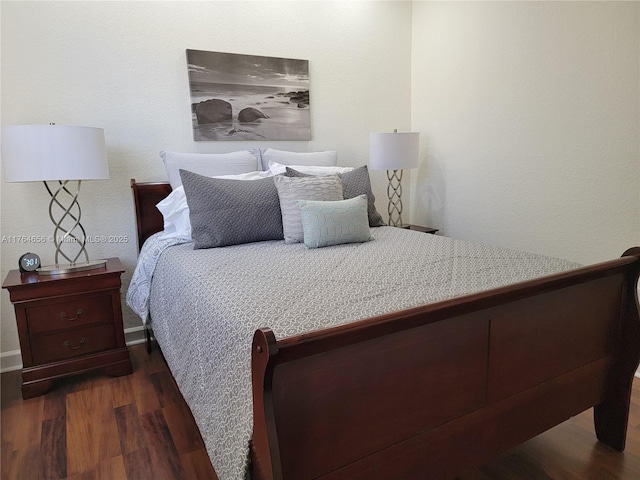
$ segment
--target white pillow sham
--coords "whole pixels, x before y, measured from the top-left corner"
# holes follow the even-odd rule
[[[188,241],[192,241],[191,231],[190,213],[185,194],[184,187],[181,185],[171,192],[166,198],[159,202],[156,206],[163,216],[164,224],[163,234],[161,235],[160,239],[176,238]],[[235,175],[221,175],[213,177],[218,178],[240,180],[257,180],[271,176],[270,172],[258,171],[244,173]]]
[[[324,176],[336,174],[340,174],[352,171],[354,167],[325,166],[307,165],[285,165],[270,160],[267,171],[273,176],[285,173],[287,167],[294,169],[299,172],[310,175],[319,176]]]
[[[263,170],[269,170],[269,162],[273,161],[284,165],[327,166],[333,166],[337,165],[337,151],[297,152],[279,150],[268,148],[266,149],[261,149],[260,152]]]
[[[179,171],[181,169],[191,171],[200,175],[212,177],[215,176],[240,174],[260,170],[259,154],[258,150],[247,150],[228,153],[216,154],[186,153],[167,151],[161,151],[160,155],[163,161],[169,182],[174,190],[178,188],[182,183]]]

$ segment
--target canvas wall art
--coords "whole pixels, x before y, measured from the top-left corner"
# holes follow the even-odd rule
[[[309,61],[305,60],[193,50],[187,50],[187,59],[191,101],[193,133],[195,141],[258,140],[311,140],[309,90]]]

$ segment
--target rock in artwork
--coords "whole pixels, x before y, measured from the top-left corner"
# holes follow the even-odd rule
[[[187,56],[194,140],[198,141],[255,140],[310,140],[309,61],[303,60],[192,50],[187,50]]]

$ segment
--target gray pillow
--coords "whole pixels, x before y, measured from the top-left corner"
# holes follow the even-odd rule
[[[190,214],[193,241],[195,249],[217,247],[269,240],[283,239],[282,219],[278,194],[272,177],[256,180],[240,180],[209,178],[181,169],[180,173]]]
[[[296,200],[313,200],[326,201],[343,200],[342,181],[338,175],[295,177],[277,176],[273,177],[280,201],[280,206],[282,214],[282,223],[285,242],[289,244],[302,242],[304,238],[301,216],[296,204]]]
[[[375,206],[375,197],[372,191],[367,165],[365,165],[348,172],[340,174],[343,184],[343,195],[344,199],[354,198],[362,194],[367,195],[367,209],[369,225],[371,227],[385,226],[386,224]],[[288,177],[304,177],[309,175],[298,171],[287,166],[285,175]]]

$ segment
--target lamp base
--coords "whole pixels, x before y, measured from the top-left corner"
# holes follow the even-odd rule
[[[401,183],[403,171],[402,169],[398,170],[387,170],[387,176],[389,181],[387,189],[389,202],[388,204],[389,226],[399,227],[403,227],[402,214],[403,207],[401,198],[402,194],[402,188]]]
[[[106,267],[106,260],[96,260],[92,261],[74,264],[66,264],[43,266],[36,271],[40,275],[55,275],[79,272],[80,271],[91,270]]]

